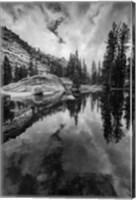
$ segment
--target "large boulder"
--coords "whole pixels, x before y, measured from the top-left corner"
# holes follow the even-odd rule
[[[12,83],[3,87],[2,88],[3,91],[13,93],[28,93],[32,94],[47,93],[53,92],[60,91],[64,92],[65,91],[65,87],[61,79],[54,75],[50,74],[45,74],[47,75],[36,75],[31,77],[25,78],[15,83]]]

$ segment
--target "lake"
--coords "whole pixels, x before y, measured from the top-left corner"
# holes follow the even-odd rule
[[[36,103],[32,100],[11,102],[9,109],[5,110],[4,118],[4,122],[12,124],[21,114],[25,117],[19,119],[23,125],[11,131],[11,135],[5,138],[2,146],[3,156],[3,195],[8,196],[25,196],[65,196],[106,197],[131,197],[131,141],[132,135],[130,131],[131,124],[130,123],[129,94],[121,91],[114,91],[108,93],[104,92],[100,92],[88,94],[75,95],[75,100],[68,100],[62,96],[56,97],[50,101],[44,101],[44,97],[36,96],[35,101],[40,103]],[[18,134],[13,133],[18,132]]]

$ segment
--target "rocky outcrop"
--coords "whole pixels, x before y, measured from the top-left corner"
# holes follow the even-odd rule
[[[62,91],[63,92],[65,91],[65,87],[61,80],[56,76],[51,74],[46,74],[48,75],[37,75],[23,79],[15,83],[12,83],[3,87],[2,86],[2,91],[4,91],[4,93],[10,93],[11,95],[16,93],[19,94],[19,93],[22,94],[23,92],[24,96],[26,94],[35,94],[39,93],[39,92],[44,94],[51,93],[58,91]]]

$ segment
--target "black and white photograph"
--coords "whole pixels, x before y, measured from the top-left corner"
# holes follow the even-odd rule
[[[71,2],[61,1],[50,2],[46,1],[8,2],[0,2],[0,54],[1,86],[0,90],[1,96],[1,197],[35,197],[68,198],[120,198],[124,199],[135,197],[135,153],[134,147],[135,143],[135,4],[130,1],[103,1],[91,2],[75,1]]]

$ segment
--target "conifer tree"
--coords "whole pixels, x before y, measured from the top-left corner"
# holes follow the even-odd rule
[[[112,69],[115,62],[116,52],[117,52],[118,36],[118,27],[116,23],[114,22],[112,26],[112,30],[109,32],[108,37],[106,51],[106,53],[104,57],[103,68],[103,73],[104,83],[109,86],[111,86],[111,83]]]
[[[29,76],[31,76],[35,75],[33,63],[34,62],[30,61],[29,66]]]
[[[2,65],[3,69],[3,84],[6,85],[12,82],[12,70],[9,60],[7,56],[4,57],[3,66]]]
[[[97,80],[97,70],[95,61],[93,61],[92,64],[92,77],[91,75],[92,79],[92,84],[96,84]]]
[[[15,82],[19,81],[20,77],[20,70],[18,66],[17,65],[16,63],[14,75],[14,80]]]

